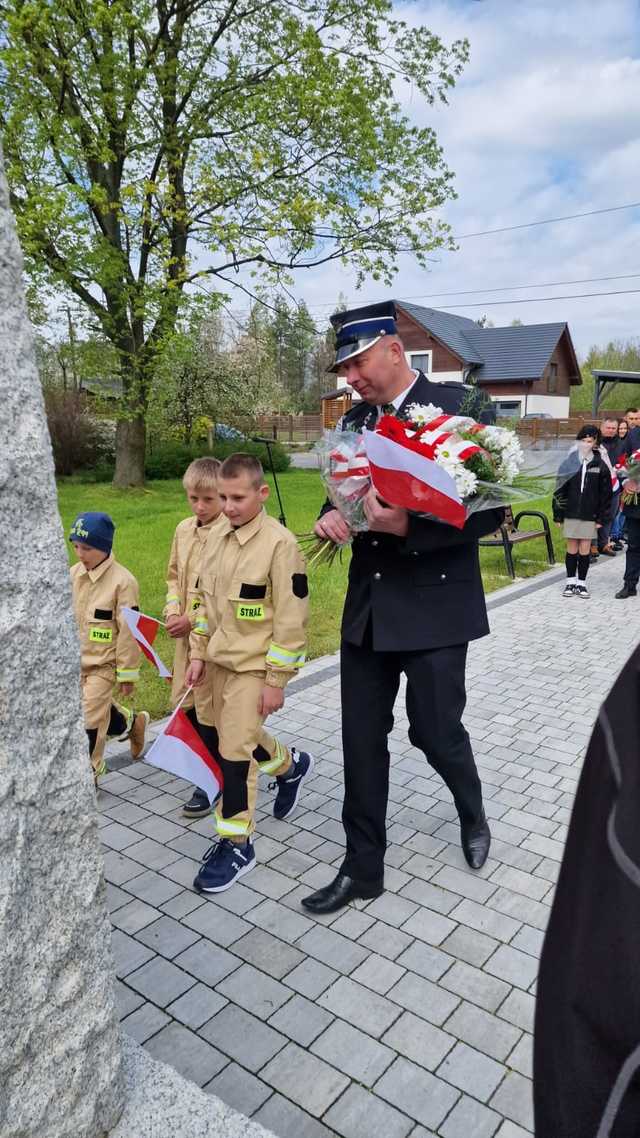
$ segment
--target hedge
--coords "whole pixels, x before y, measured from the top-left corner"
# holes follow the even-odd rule
[[[266,445],[248,440],[217,440],[210,451],[204,443],[188,445],[181,443],[169,442],[154,446],[151,452],[147,452],[145,463],[145,477],[149,480],[161,480],[181,478],[186,468],[194,458],[212,455],[221,460],[233,453],[240,451],[255,455],[261,460],[266,472],[270,470]],[[114,465],[107,463],[99,463],[91,470],[86,472],[83,480],[95,482],[111,481],[114,473]],[[287,470],[290,465],[290,457],[279,442],[274,442],[270,448],[274,466],[277,474]]]

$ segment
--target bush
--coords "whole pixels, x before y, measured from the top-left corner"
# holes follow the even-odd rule
[[[248,440],[239,441],[235,440],[220,440],[215,443],[213,451],[209,451],[204,443],[196,443],[189,445],[177,442],[164,442],[155,446],[152,451],[147,453],[145,464],[145,476],[147,480],[164,480],[182,478],[186,468],[194,458],[212,455],[222,460],[231,454],[241,450],[255,455],[260,459],[266,472],[270,471],[265,445],[254,443]],[[93,457],[94,461],[89,469],[83,470],[83,481],[92,483],[111,482],[114,475],[114,463],[107,457],[100,456],[96,462],[95,457],[99,452],[99,447],[94,443]],[[289,469],[291,459],[279,442],[271,445],[271,451],[276,474]],[[79,467],[77,463],[71,470],[55,470],[60,474],[69,474]]]
[[[145,465],[145,477],[150,480],[159,480],[181,478],[186,468],[194,458],[211,455],[221,460],[240,450],[257,456],[261,460],[266,472],[270,469],[266,445],[245,440],[217,440],[211,452],[202,444],[164,443],[155,447],[147,455]],[[290,458],[279,443],[274,443],[270,449],[277,474],[287,470],[290,464]]]
[[[56,387],[50,387],[44,390],[45,409],[53,453],[56,473],[60,475],[71,475],[77,470],[91,466],[104,457],[102,426],[91,415],[86,398],[83,394]]]

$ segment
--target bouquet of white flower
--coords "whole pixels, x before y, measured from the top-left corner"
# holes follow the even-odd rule
[[[465,415],[447,415],[438,406],[413,404],[402,419],[390,414],[383,414],[373,430],[358,432],[327,432],[316,448],[321,457],[321,473],[330,500],[348,524],[353,534],[368,529],[364,506],[365,497],[372,485],[380,499],[389,505],[402,507],[418,515],[461,528],[471,513],[537,497],[549,491],[551,479],[521,475],[525,455],[515,432],[505,428],[482,424]],[[333,560],[337,548],[334,543],[309,533],[302,540],[311,565]]]

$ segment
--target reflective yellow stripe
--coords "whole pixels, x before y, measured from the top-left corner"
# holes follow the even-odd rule
[[[274,757],[258,764],[260,771],[267,774],[271,774],[278,770],[287,760],[287,750],[276,738],[274,741],[276,750]]]
[[[180,597],[177,595],[167,594],[165,599],[165,603],[168,604],[172,603],[176,603],[180,604]]]
[[[138,682],[139,680],[139,669],[124,669],[116,668],[116,678],[119,683]]]
[[[248,835],[250,831],[250,822],[241,820],[225,819],[216,814],[216,828],[219,835],[224,837]]]
[[[206,617],[196,617],[193,628],[194,633],[201,635],[208,635],[208,623]]]
[[[291,668],[296,669],[302,667],[305,661],[305,652],[292,652],[272,642],[266,657],[266,664],[276,667]]]

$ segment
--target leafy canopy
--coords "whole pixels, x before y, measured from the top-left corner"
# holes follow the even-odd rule
[[[408,250],[423,262],[429,249],[449,238],[447,228],[431,216],[452,194],[451,178],[432,128],[412,126],[402,113],[395,92],[404,79],[429,102],[446,97],[468,54],[465,41],[447,47],[426,28],[411,29],[395,18],[386,0],[10,0],[0,4],[3,38],[0,113],[12,200],[29,269],[44,281],[65,284],[98,317],[110,338],[123,334],[122,321],[149,336],[177,312],[176,296],[188,282],[212,276],[223,290],[243,266],[271,278],[338,257],[357,266],[360,276],[389,281],[398,251]]]

